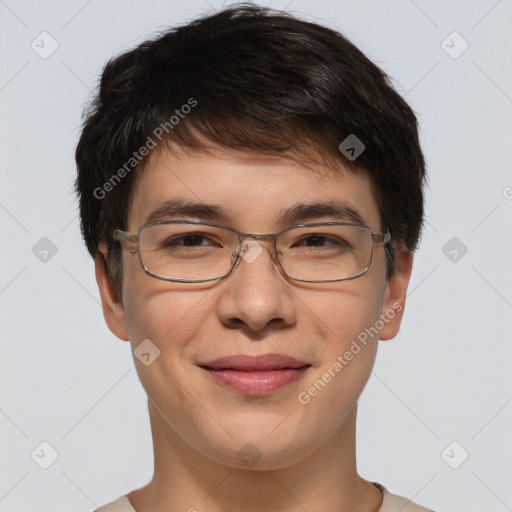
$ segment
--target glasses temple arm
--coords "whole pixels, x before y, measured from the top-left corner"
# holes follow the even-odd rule
[[[138,235],[136,234],[131,234],[121,230],[117,229],[116,228],[113,232],[113,239],[122,242],[130,242],[136,244],[138,243]]]
[[[381,243],[389,243],[387,242],[391,241],[391,234],[388,232],[387,232],[383,234],[374,234],[372,235],[373,239],[374,242]]]

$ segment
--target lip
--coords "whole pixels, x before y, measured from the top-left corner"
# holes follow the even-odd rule
[[[198,366],[209,373],[216,381],[242,394],[250,396],[262,396],[271,394],[300,379],[311,366],[310,364],[282,354],[270,353],[257,356],[239,355],[226,356],[199,364]]]
[[[235,370],[249,372],[253,371],[268,370],[296,369],[309,364],[292,357],[276,353],[268,353],[256,356],[244,354],[226,356],[198,364],[199,366],[206,367],[216,370]]]

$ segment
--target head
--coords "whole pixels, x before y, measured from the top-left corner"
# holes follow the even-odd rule
[[[103,70],[98,93],[87,111],[76,153],[78,171],[77,186],[84,239],[93,258],[107,323],[116,336],[130,341],[134,350],[148,338],[159,354],[149,366],[135,360],[141,380],[148,394],[153,421],[211,459],[232,465],[243,464],[235,454],[249,441],[264,454],[260,467],[284,465],[318,448],[321,439],[332,438],[354,407],[372,369],[378,339],[392,339],[399,329],[412,262],[422,226],[425,167],[414,113],[392,87],[387,76],[338,32],[266,8],[242,4],[167,31],[110,61]],[[204,283],[177,283],[157,279],[144,272],[135,250],[113,239],[114,229],[135,233],[167,201],[194,207],[157,220],[207,219],[249,234],[275,233],[292,225],[293,213],[303,208],[300,223],[336,220],[329,208],[337,203],[352,209],[375,234],[390,233],[390,242],[374,245],[370,268],[356,279],[325,283],[308,283],[289,279],[266,249],[250,263],[240,258],[232,272],[222,280]],[[308,364],[302,378],[272,394],[248,396],[214,382],[201,364],[224,355],[284,353]],[[274,435],[268,436],[283,414],[283,404],[296,411]],[[356,155],[347,151],[346,139],[357,142]],[[337,359],[348,351],[353,355],[342,363]],[[317,392],[307,390],[316,384]]]

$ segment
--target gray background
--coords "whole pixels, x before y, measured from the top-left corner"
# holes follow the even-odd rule
[[[510,327],[512,308],[511,244],[512,194],[511,149],[512,85],[512,1],[370,0],[317,1],[285,0],[269,4],[342,31],[388,73],[419,115],[430,176],[426,229],[415,263],[402,333],[394,340],[381,343],[375,371],[360,401],[358,432],[358,465],[361,474],[438,511],[512,511],[512,405]],[[104,325],[91,260],[81,243],[72,186],[75,172],[73,155],[82,111],[105,61],[165,26],[183,22],[209,9],[207,0],[125,2],[90,0],[54,1],[0,0],[1,67],[0,72],[0,134],[1,154],[0,221],[2,236],[0,288],[1,334],[0,387],[0,511],[88,511],[148,482],[152,471],[152,452],[144,392],[138,382],[128,345],[114,338]],[[43,30],[59,43],[55,52],[45,59],[39,55],[53,44]],[[46,470],[39,466],[52,463],[52,451],[40,442],[49,442],[59,456]],[[223,4],[209,0],[216,9]]]

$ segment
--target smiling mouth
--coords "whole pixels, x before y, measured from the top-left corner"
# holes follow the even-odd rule
[[[254,369],[240,368],[232,367],[214,368],[209,366],[203,365],[198,365],[204,369],[214,371],[233,371],[249,373],[267,373],[286,370],[298,370],[312,366],[308,364],[298,367],[286,367],[272,368]]]
[[[272,394],[302,378],[312,365],[291,357],[278,354],[267,354],[260,356],[239,355],[223,357],[203,364],[197,365],[207,372],[218,383],[232,389],[241,394],[252,396],[263,396]]]
[[[312,365],[306,365],[298,368],[286,368],[270,370],[263,370],[251,371],[232,369],[214,369],[202,366],[217,382],[234,390],[241,394],[252,396],[262,396],[274,393],[300,379]]]
[[[291,356],[275,353],[268,353],[259,355],[235,354],[227,356],[223,356],[216,359],[200,363],[199,366],[217,370],[255,371],[262,370],[271,370],[296,369],[308,365],[305,361],[299,360]]]

